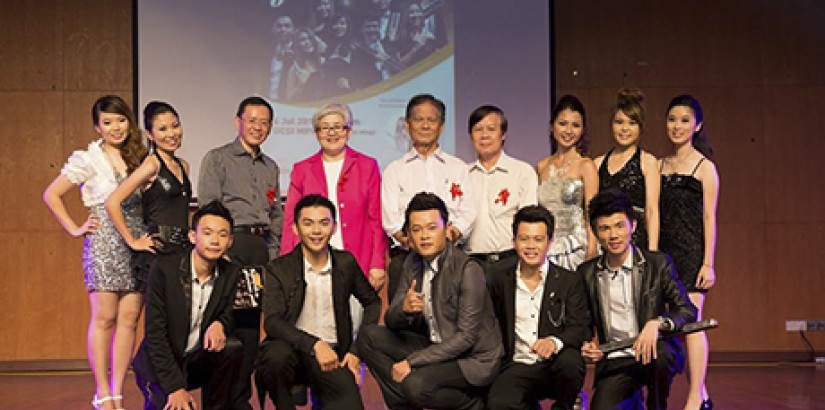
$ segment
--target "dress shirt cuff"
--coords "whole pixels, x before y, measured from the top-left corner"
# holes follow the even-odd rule
[[[564,343],[558,338],[554,336],[549,336],[548,338],[553,341],[556,347],[554,354],[558,354],[563,348],[564,347]]]

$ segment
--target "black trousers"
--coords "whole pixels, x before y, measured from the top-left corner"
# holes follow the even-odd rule
[[[240,368],[237,379],[232,387],[233,406],[235,410],[252,410],[250,401],[252,393],[251,382],[251,377],[258,352],[258,347],[260,340],[261,310],[256,308],[254,309],[240,309],[234,311],[235,330],[232,335],[239,340],[243,347],[243,356],[240,360]],[[243,265],[265,266],[269,261],[269,256],[266,242],[264,238],[250,233],[237,232],[233,233],[233,243],[228,252],[229,257],[234,261]]]
[[[203,350],[198,350],[184,357],[183,369],[186,379],[186,391],[202,387],[202,402],[204,410],[232,410],[231,382],[237,378],[242,350],[242,346],[237,339],[229,337],[223,350],[219,352],[211,352]],[[140,374],[136,373],[136,382],[144,397],[144,410],[162,410],[167,402],[168,394],[157,381],[156,374]]]
[[[585,371],[585,364],[578,349],[565,348],[557,355],[547,360],[530,365],[510,361],[503,366],[501,371],[490,388],[487,405],[489,410],[530,410],[535,409],[538,402],[549,397],[555,401],[553,409],[572,409],[576,399],[584,383]]]
[[[430,409],[473,410],[483,410],[485,388],[471,385],[464,376],[455,360],[415,368],[401,383],[393,382],[391,370],[393,364],[405,359],[413,352],[425,348],[431,344],[425,336],[410,332],[394,332],[381,325],[369,325],[362,328],[358,338],[358,347],[362,358],[367,364],[382,392],[387,407],[393,410],[430,408]]]
[[[594,392],[590,406],[591,410],[620,409],[624,410],[639,409],[644,409],[643,402],[646,402],[646,410],[667,409],[667,401],[674,376],[682,372],[684,367],[684,355],[682,349],[674,349],[664,341],[658,341],[657,346],[657,359],[647,365],[643,365],[634,358],[624,358],[606,359],[597,364],[594,382]],[[642,391],[644,387],[647,391],[647,398],[643,400]]]
[[[359,410],[364,408],[355,378],[348,368],[344,367],[326,372],[321,369],[315,357],[296,350],[282,340],[271,340],[266,342],[261,346],[256,377],[260,379],[267,392],[278,410],[296,409],[296,405],[291,392],[292,387],[297,384],[306,384],[313,390],[313,408]]]

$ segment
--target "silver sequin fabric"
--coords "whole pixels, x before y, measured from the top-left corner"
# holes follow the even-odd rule
[[[552,212],[554,219],[555,227],[554,231],[553,242],[549,251],[551,261],[557,265],[573,271],[584,259],[587,242],[587,230],[584,220],[583,199],[584,195],[583,182],[579,179],[562,178],[552,174],[538,186],[538,199],[540,204]]]
[[[146,258],[130,249],[114,226],[104,208],[103,203],[89,208],[89,212],[99,218],[101,226],[93,233],[87,234],[85,238],[82,257],[85,284],[88,292],[99,291],[111,292],[126,291],[144,291],[147,271]],[[145,231],[143,224],[139,193],[133,193],[122,204],[122,209],[127,225],[135,236],[143,235]]]

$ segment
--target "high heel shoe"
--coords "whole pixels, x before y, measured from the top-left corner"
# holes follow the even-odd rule
[[[123,397],[122,395],[121,395],[115,395],[111,397],[113,401],[121,401],[122,403]],[[126,410],[122,407],[118,407],[120,408],[113,409],[116,410]]]
[[[714,406],[714,405],[713,401],[709,398],[703,400],[700,406],[699,410],[712,410]]]
[[[110,396],[106,396],[104,397],[98,398],[96,394],[95,394],[92,401],[91,402],[92,406],[97,410],[102,409],[103,404],[114,400],[114,398]]]

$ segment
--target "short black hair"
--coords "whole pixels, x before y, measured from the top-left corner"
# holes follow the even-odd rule
[[[236,117],[240,118],[243,114],[246,107],[251,105],[258,106],[264,106],[267,108],[270,115],[270,119],[274,119],[274,112],[272,107],[270,103],[265,99],[259,96],[250,96],[242,100],[239,105],[236,113]]]
[[[433,193],[425,192],[418,192],[410,201],[405,211],[405,221],[403,227],[403,232],[408,232],[409,226],[410,216],[412,212],[432,210],[438,210],[444,224],[446,225],[449,219],[449,214],[446,206],[443,200]]]
[[[295,206],[293,217],[294,224],[297,225],[300,218],[300,214],[303,209],[310,207],[324,207],[330,210],[333,221],[336,221],[336,209],[334,204],[327,198],[319,194],[308,194],[300,199]]]
[[[446,112],[446,106],[441,100],[430,94],[419,94],[412,97],[407,104],[405,115],[405,119],[409,122],[412,118],[412,110],[417,106],[427,103],[434,105],[439,112],[440,116],[440,123],[444,125]]]
[[[547,234],[549,239],[553,239],[554,227],[554,217],[548,209],[541,205],[529,205],[518,210],[514,217],[512,225],[513,237],[517,235],[518,228],[520,223],[544,223],[547,229]]]
[[[218,200],[214,200],[198,208],[195,212],[192,218],[192,230],[197,230],[198,223],[203,216],[207,215],[211,215],[223,218],[224,219],[229,222],[230,230],[234,227],[234,221],[229,210]]]
[[[625,192],[612,188],[600,192],[592,198],[588,206],[588,213],[591,229],[596,232],[596,218],[609,216],[618,213],[624,213],[631,222],[636,220],[636,216],[629,196]]]
[[[508,128],[508,122],[503,110],[496,106],[492,105],[482,105],[474,110],[470,115],[468,121],[468,133],[472,133],[473,127],[480,121],[488,115],[493,113],[498,114],[500,121],[500,126],[502,133],[506,133]]]

